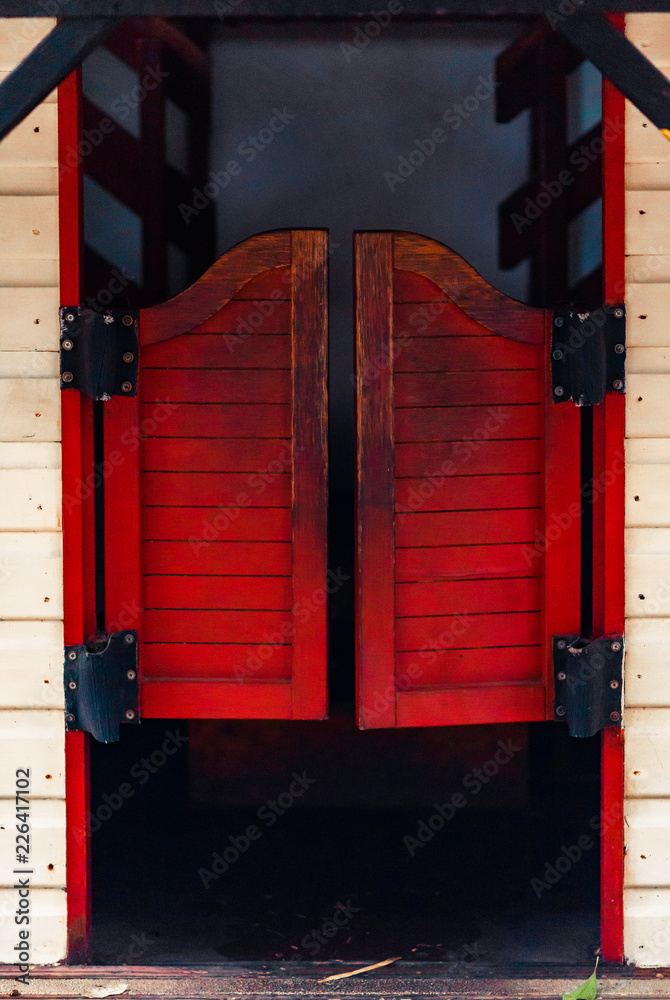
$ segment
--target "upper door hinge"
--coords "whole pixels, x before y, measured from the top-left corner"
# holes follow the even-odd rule
[[[608,391],[623,393],[625,389],[625,308],[622,304],[590,310],[560,309],[553,314],[551,345],[552,398],[556,402],[572,401],[577,405],[596,405],[602,402]]]
[[[61,307],[59,311],[61,344],[60,357],[61,389],[75,388],[94,400],[108,400],[114,395],[135,396],[137,391],[138,365],[138,310],[126,309],[108,309],[101,313],[86,307]]]
[[[555,690],[555,719],[568,722],[569,735],[577,737],[590,737],[606,727],[621,724],[624,639],[622,635],[605,636],[591,641],[583,641],[576,635],[555,635],[553,639],[553,655]]]
[[[64,677],[67,730],[85,731],[101,742],[119,741],[119,723],[139,723],[138,650],[137,631],[123,630],[105,637],[100,649],[92,650],[83,645],[66,646],[65,650]]]

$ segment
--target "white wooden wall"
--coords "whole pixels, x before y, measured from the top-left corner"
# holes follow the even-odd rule
[[[626,108],[626,222],[628,345],[627,367],[626,478],[626,661],[625,666],[626,798],[625,951],[628,961],[641,966],[670,966],[670,142],[630,104]],[[670,76],[670,12],[661,15],[635,14],[626,16],[626,33],[665,74]]]
[[[50,963],[64,959],[66,946],[63,674],[60,406],[57,314],[58,302],[57,104],[55,92],[0,144],[0,660],[3,680],[0,684],[0,962],[14,963],[18,929],[13,920],[18,898],[15,888],[15,769],[31,768],[32,889],[31,962]],[[0,80],[10,71],[55,23],[50,19],[0,19]]]

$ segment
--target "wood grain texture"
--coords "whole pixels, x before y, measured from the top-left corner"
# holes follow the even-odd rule
[[[429,238],[409,233],[395,233],[394,238],[394,264],[398,269],[417,272],[435,283],[461,310],[487,330],[510,339],[533,344],[542,344],[544,340],[544,310],[535,309],[509,298],[491,286],[462,258],[447,247]]]
[[[142,346],[166,340],[199,326],[215,314],[247,282],[269,268],[275,268],[289,265],[291,260],[291,236],[289,231],[278,231],[258,235],[235,246],[221,257],[195,284],[167,302],[142,310],[141,335]]]
[[[327,713],[327,557],[328,454],[327,449],[328,397],[328,356],[327,273],[328,237],[325,231],[295,230],[291,238],[292,276],[292,428],[293,449],[292,470],[293,566],[293,639],[294,653],[292,695],[294,718],[325,718]]]
[[[355,234],[355,312],[356,334],[357,450],[357,706],[358,723],[361,728],[396,726],[396,697],[394,679],[395,632],[394,569],[395,560],[394,511],[393,375],[391,341],[393,325],[393,295],[392,274],[393,238],[390,233]]]

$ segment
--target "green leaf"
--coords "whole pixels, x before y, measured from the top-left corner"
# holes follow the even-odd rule
[[[568,993],[563,994],[562,1000],[596,1000],[597,988],[597,980],[596,976],[598,963],[598,958],[593,974],[582,984],[574,990]]]

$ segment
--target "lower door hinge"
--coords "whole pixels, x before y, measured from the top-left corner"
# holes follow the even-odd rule
[[[607,726],[621,725],[622,701],[622,676],[624,639],[622,635],[605,636],[591,641],[582,641],[578,635],[559,635],[553,637],[553,655],[555,690],[555,720],[567,722],[570,736],[589,738]]]
[[[560,309],[553,314],[551,351],[552,399],[558,403],[572,400],[576,405],[596,405],[602,402],[607,392],[625,393],[625,306],[617,305],[590,310]]]
[[[83,307],[63,307],[59,310],[60,326],[60,363],[61,389],[77,389],[93,400],[106,400],[115,395],[135,396],[137,391],[138,365],[138,310],[126,309],[109,309],[103,312]]]
[[[139,723],[138,653],[137,631],[125,630],[107,636],[101,649],[92,651],[84,645],[66,646],[65,651],[64,677],[67,730],[87,731],[99,742],[119,741],[119,723]]]

